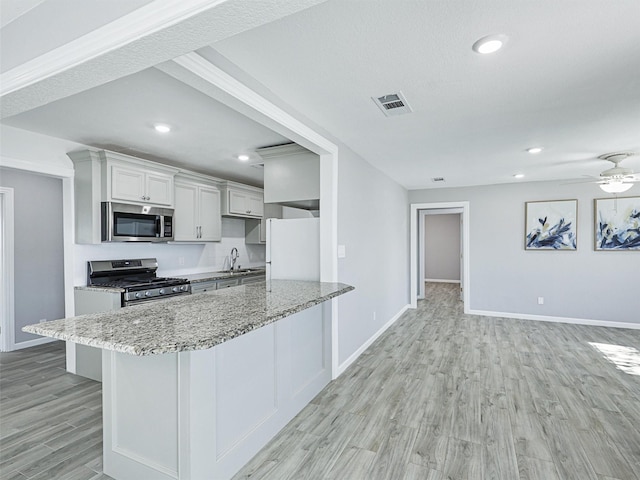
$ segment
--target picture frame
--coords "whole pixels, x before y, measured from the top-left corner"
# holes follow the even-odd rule
[[[640,196],[633,197],[594,198],[594,250],[599,251],[640,251]]]
[[[525,250],[562,250],[575,251],[577,247],[577,199],[537,201],[525,202]]]

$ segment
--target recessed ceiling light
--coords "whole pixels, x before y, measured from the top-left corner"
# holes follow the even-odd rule
[[[171,127],[169,125],[163,124],[155,124],[154,127],[155,130],[160,133],[167,133],[171,131]]]
[[[518,179],[523,178],[524,178],[525,175],[521,173],[517,173],[519,174],[514,174],[513,176]]]
[[[497,51],[503,47],[507,40],[507,36],[502,34],[495,34],[483,37],[478,40],[473,44],[472,49],[476,52],[480,54],[486,54],[493,53]]]
[[[243,161],[248,161],[250,157],[248,157],[250,156],[245,154],[241,154],[237,156],[238,160]]]
[[[540,147],[530,147],[532,148],[528,148],[527,151],[528,153],[535,154],[540,153],[543,149]]]

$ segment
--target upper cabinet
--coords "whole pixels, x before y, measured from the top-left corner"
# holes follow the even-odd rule
[[[173,176],[159,171],[147,171],[146,169],[125,167],[118,164],[112,164],[110,167],[110,199],[131,202],[169,206],[173,206]]]
[[[227,216],[249,218],[262,218],[264,211],[264,201],[263,190],[259,188],[227,181],[222,183],[221,189],[222,193],[222,207],[221,211],[223,216]]]
[[[320,159],[318,155],[296,144],[288,144],[279,146],[263,148],[256,151],[264,161],[264,203],[276,203],[287,206],[309,210],[319,210],[320,188]]]
[[[103,175],[106,186],[103,193],[106,198],[102,201],[120,201],[167,206],[172,207],[174,203],[174,177],[178,169],[110,152],[100,151],[99,156],[102,162]]]
[[[174,207],[174,177],[179,169],[113,152],[85,150],[68,154],[74,164],[75,173],[74,178],[75,201],[76,243],[101,244],[101,202],[115,201],[136,204],[166,207]]]
[[[175,180],[175,205],[174,228],[174,241],[202,242],[221,241],[221,214],[220,210],[221,194],[216,185],[207,182],[206,176],[197,176],[179,174]]]

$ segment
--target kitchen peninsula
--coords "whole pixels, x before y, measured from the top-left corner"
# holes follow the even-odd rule
[[[25,327],[24,331],[101,348],[103,373],[104,472],[118,480],[147,478],[204,480],[230,478],[331,380],[331,326],[329,309],[324,309],[323,302],[354,289],[346,284],[285,280],[273,280],[195,295],[187,295],[104,313],[84,315]]]

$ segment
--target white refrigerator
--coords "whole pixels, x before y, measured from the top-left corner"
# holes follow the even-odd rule
[[[320,281],[320,218],[297,218],[295,219],[267,219],[266,267],[266,281],[280,279],[307,280]]]

